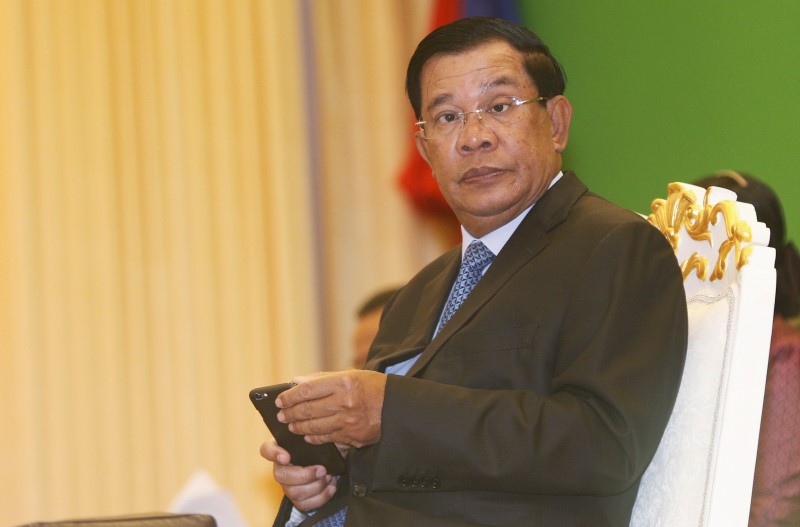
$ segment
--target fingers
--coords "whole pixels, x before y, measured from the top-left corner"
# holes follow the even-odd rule
[[[286,408],[294,406],[305,401],[320,399],[335,393],[337,381],[337,373],[322,373],[300,377],[296,377],[291,381],[296,383],[296,386],[280,394],[276,399],[276,405],[280,408]]]
[[[284,493],[297,509],[304,512],[318,508],[327,503],[335,493],[338,479],[327,473],[325,467],[319,466],[299,467],[290,464],[290,456],[286,450],[277,445],[274,439],[270,438],[261,445],[260,450],[262,457],[273,462],[273,475],[275,479],[281,486]]]
[[[386,383],[386,375],[378,372],[361,370],[349,370],[344,372],[326,373],[294,379],[301,381],[298,385],[282,393],[276,402],[282,408],[278,414],[278,419],[282,422],[288,423],[292,432],[306,436],[306,441],[313,444],[332,442],[358,447],[373,444],[380,439],[381,429],[381,416]]]
[[[333,394],[326,397],[313,400],[300,402],[290,407],[280,410],[277,415],[278,420],[282,422],[290,422],[317,418],[326,417],[336,414],[340,409],[340,405]]]
[[[335,374],[330,374],[323,379],[335,387],[336,393],[318,400],[303,402],[295,407],[282,410],[286,419],[291,423],[290,428],[293,432],[305,435],[308,442],[314,444],[333,442],[359,447],[375,443],[380,440],[382,411],[387,376],[375,371],[351,371]]]
[[[305,511],[318,508],[326,503],[336,493],[337,478],[326,473],[324,467],[318,466],[305,467],[293,466],[285,466],[273,464],[273,473],[275,480],[280,484],[285,495],[298,510]]]
[[[292,487],[313,487],[317,486],[317,493],[330,482],[330,478],[326,471],[324,467],[317,465],[304,467],[292,465],[285,465],[273,464],[273,474],[277,482],[283,486]],[[325,484],[321,486],[317,485],[321,482]]]
[[[328,416],[343,409],[353,409],[368,398],[378,397],[382,403],[386,379],[385,374],[363,370],[350,370],[342,372],[322,373],[307,377],[298,377],[293,380],[301,381],[294,387],[280,394],[276,399],[276,405],[282,409],[277,415],[282,422],[287,422]],[[371,393],[377,388],[380,393]]]
[[[302,376],[297,376],[290,381],[296,384],[300,384],[316,378],[322,377],[332,372],[318,372],[316,373],[310,374]]]
[[[261,445],[259,454],[267,460],[282,465],[289,465],[291,461],[290,454],[284,449],[278,445],[274,438],[270,438]]]
[[[305,435],[305,441],[312,444],[321,444],[335,442],[349,444],[342,439],[347,439],[347,432],[342,428],[341,419],[337,414],[330,415],[332,416],[302,421],[296,421],[289,424],[290,430],[297,434]]]
[[[282,486],[285,496],[293,503],[294,507],[303,512],[320,508],[328,502],[335,494],[338,481],[336,477],[326,475],[321,478],[315,480],[307,484],[290,486]]]

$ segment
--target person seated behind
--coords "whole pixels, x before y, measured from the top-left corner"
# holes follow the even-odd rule
[[[545,44],[529,30],[501,19],[465,18],[436,29],[421,41],[409,63],[405,85],[419,125],[414,141],[461,225],[462,242],[426,266],[388,302],[364,369],[313,374],[293,379],[299,384],[277,397],[278,417],[311,444],[331,442],[348,449],[346,472],[338,479],[319,466],[292,466],[290,454],[270,439],[260,446],[286,496],[274,525],[346,525],[350,527],[407,527],[411,525],[462,527],[513,525],[627,527],[642,475],[657,449],[673,407],[683,371],[687,342],[687,307],[680,268],[668,240],[637,214],[616,206],[589,191],[573,172],[562,169],[562,153],[567,144],[573,107],[564,95],[564,72]]]
[[[353,335],[353,348],[352,367],[358,369],[362,368],[366,360],[371,345],[378,330],[382,313],[385,304],[398,289],[395,288],[378,291],[361,304],[357,311],[356,324]]]
[[[790,320],[795,319],[800,311],[800,259],[794,245],[786,239],[783,209],[777,195],[767,184],[748,174],[728,170],[704,177],[693,184],[704,187],[715,186],[735,191],[738,200],[754,206],[758,219],[770,229],[769,246],[776,249],[776,301],[767,377],[752,497],[749,527],[782,526],[800,526],[800,443],[797,438],[800,433],[800,331],[790,325]]]

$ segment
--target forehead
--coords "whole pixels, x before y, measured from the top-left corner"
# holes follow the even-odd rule
[[[522,54],[505,41],[492,41],[458,54],[441,54],[433,56],[425,64],[422,70],[420,80],[423,109],[459,99],[480,97],[484,93],[508,86],[518,90],[530,90],[533,85],[525,70]]]

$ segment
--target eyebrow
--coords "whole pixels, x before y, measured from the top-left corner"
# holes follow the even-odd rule
[[[485,94],[488,91],[500,86],[519,86],[519,83],[507,76],[501,76],[487,83],[484,83],[481,91],[481,95]],[[429,111],[438,106],[452,101],[454,97],[452,93],[446,93],[436,96],[426,108]]]

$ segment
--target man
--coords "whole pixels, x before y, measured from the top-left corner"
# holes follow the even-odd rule
[[[319,467],[292,467],[288,454],[271,440],[262,445],[262,456],[274,462],[274,475],[287,496],[275,525],[290,525],[309,512],[308,526],[333,514],[351,526],[627,526],[641,476],[654,453],[672,409],[682,372],[687,338],[686,303],[675,255],[662,235],[639,217],[591,194],[572,172],[561,172],[561,154],[567,143],[572,107],[564,95],[564,73],[545,45],[528,30],[499,19],[463,19],[433,31],[419,45],[408,66],[407,91],[421,128],[415,141],[462,226],[463,243],[427,266],[389,301],[364,370],[320,374],[297,378],[299,385],[278,398],[281,419],[312,443],[334,442],[349,450],[347,473],[337,480]],[[471,293],[459,274],[463,255],[465,274],[473,261],[483,274]],[[452,315],[456,298],[467,297]]]

